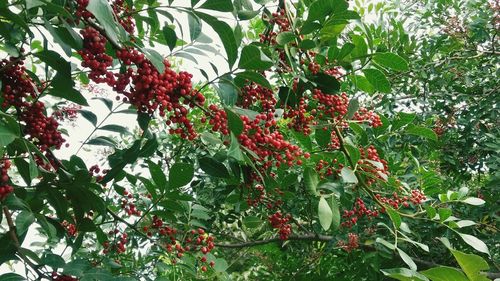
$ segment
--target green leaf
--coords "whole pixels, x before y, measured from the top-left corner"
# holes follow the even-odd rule
[[[333,230],[337,230],[339,228],[341,219],[339,205],[335,196],[331,196],[330,203],[330,207],[332,211],[332,226],[331,226]]]
[[[353,50],[351,52],[351,57],[356,58],[363,58],[367,55],[368,49],[368,47],[366,43],[365,38],[359,35],[357,35],[353,34],[352,36],[351,34],[352,41],[355,46]]]
[[[402,222],[401,218],[398,212],[393,209],[389,207],[387,207],[386,210],[391,219],[397,229],[398,228],[401,226],[401,222]]]
[[[90,12],[91,12],[102,26],[108,36],[109,39],[115,43],[119,43],[120,39],[126,40],[128,36],[126,32],[122,26],[116,20],[112,8],[107,0],[90,0],[86,8]]]
[[[237,48],[238,50],[238,45],[235,38],[234,33],[230,26],[226,23],[221,21],[214,17],[200,12],[195,12],[201,19],[211,26],[214,30],[219,36],[221,40],[228,57],[229,68],[232,68],[237,58],[238,53]]]
[[[35,217],[32,212],[28,211],[21,211],[17,216],[15,220],[16,226],[16,231],[17,235],[22,235],[26,232],[27,232],[31,224],[35,221]]]
[[[307,21],[310,22],[317,20],[322,21],[327,16],[333,13],[338,13],[342,11],[347,10],[348,6],[347,2],[343,0],[317,0],[310,5],[308,14]]]
[[[252,19],[261,13],[261,11],[259,10],[251,11],[253,10],[244,10],[242,11],[238,11],[237,14],[239,20],[248,20]]]
[[[408,134],[420,136],[431,140],[437,141],[439,139],[438,138],[435,132],[431,129],[421,126],[413,125],[409,125],[406,130],[406,131]]]
[[[315,139],[318,145],[323,148],[327,148],[329,145],[331,141],[331,130],[330,130],[323,128],[317,128],[315,131]]]
[[[462,272],[455,268],[443,266],[438,266],[440,267],[436,267],[420,272],[424,275],[429,278],[433,281],[469,281],[469,280]]]
[[[359,75],[352,75],[352,78],[351,78],[356,87],[361,90],[367,93],[372,94],[375,90],[374,86],[370,83],[366,77]]]
[[[17,135],[8,127],[2,122],[0,122],[0,146],[4,147],[11,143],[12,142],[17,138]]]
[[[235,136],[239,136],[243,131],[244,126],[243,122],[238,114],[234,113],[232,110],[228,109],[225,110],[227,117],[228,126],[231,132],[235,134]]]
[[[378,64],[387,68],[389,68],[398,71],[405,71],[409,70],[408,62],[403,58],[396,54],[392,53],[376,53],[372,56],[372,60]]]
[[[224,12],[232,12],[233,10],[233,5],[231,2],[231,0],[208,0],[202,4],[199,8],[214,10]]]
[[[55,254],[49,253],[45,255],[45,256],[43,259],[43,264],[47,265],[53,268],[63,268],[65,265],[66,264],[64,260],[61,256]]]
[[[490,255],[487,245],[481,240],[476,237],[472,235],[460,233],[458,233],[464,241],[478,251]]]
[[[244,218],[243,219],[243,223],[246,227],[251,228],[256,228],[262,225],[263,223],[263,221],[259,218],[255,216],[248,216]]]
[[[79,110],[79,112],[83,118],[84,117],[87,120],[94,125],[94,128],[97,124],[97,116],[93,113],[91,111],[85,110],[81,109],[83,110]]]
[[[320,223],[322,227],[325,231],[329,229],[332,223],[333,218],[333,214],[331,209],[328,203],[325,199],[325,198],[321,196],[319,200],[318,207],[318,215]]]
[[[13,273],[7,273],[0,275],[0,281],[22,281],[27,280],[26,278],[20,275]]]
[[[397,114],[397,118],[392,122],[392,130],[394,131],[407,125],[411,123],[412,123],[416,116],[416,114],[414,113],[410,113],[400,112]]]
[[[403,260],[410,268],[412,270],[417,270],[417,265],[415,263],[408,254],[407,254],[402,250],[398,248],[397,249],[397,250],[400,256]]]
[[[390,83],[384,74],[384,73],[377,69],[364,69],[363,72],[367,80],[372,84],[375,89],[375,90],[379,91],[383,93],[390,93],[391,89],[391,87]]]
[[[474,197],[469,197],[461,201],[464,203],[476,206],[479,206],[485,204],[485,201],[482,199]]]
[[[359,108],[359,102],[357,98],[353,98],[355,99],[351,99],[348,106],[348,110],[347,112],[346,119],[350,120],[351,119],[352,119],[354,115],[357,111]]]
[[[489,265],[484,259],[477,255],[471,254],[466,254],[457,250],[451,250],[452,253],[460,266],[467,276],[471,281],[487,281],[490,280],[483,275],[479,271],[487,270],[489,269]]]
[[[317,190],[317,189],[319,182],[319,177],[317,173],[314,168],[308,167],[306,167],[304,171],[304,183],[307,189],[311,195],[318,195]]]
[[[396,268],[392,269],[385,269],[381,270],[384,275],[398,280],[405,281],[429,281],[429,279],[423,275],[413,270],[412,270],[405,268]]]
[[[191,13],[188,13],[188,22],[189,26],[190,36],[191,41],[193,41],[197,39],[200,36],[201,32],[202,25],[200,19],[195,15]]]
[[[285,31],[287,32],[282,32],[277,35],[276,38],[276,42],[280,45],[285,45],[295,40],[296,37],[294,33],[290,31]]]
[[[349,144],[344,144],[345,147],[348,152],[349,156],[349,157],[356,166],[357,164],[361,156],[360,150],[356,147],[353,146]]]
[[[221,258],[217,258],[215,261],[214,271],[215,270],[217,272],[225,272],[229,266],[226,260]]]
[[[451,216],[452,212],[452,210],[448,208],[439,208],[438,212],[440,221],[442,222],[444,221]]]
[[[173,29],[168,26],[164,26],[162,30],[163,35],[168,47],[171,51],[175,48],[177,40],[177,37],[175,32],[174,29]]]
[[[226,167],[223,163],[218,161],[212,157],[201,157],[203,158],[199,158],[199,164],[201,169],[210,176],[224,178],[228,178],[231,176],[230,175]]]
[[[117,143],[112,139],[108,137],[103,136],[99,136],[87,141],[86,145],[87,144],[92,145],[99,145],[103,146],[116,147]]]
[[[147,161],[148,165],[148,168],[152,178],[157,187],[161,190],[165,190],[167,185],[167,180],[165,175],[161,166],[151,161]]]
[[[332,94],[337,93],[340,89],[340,84],[338,80],[334,77],[326,74],[324,73],[318,73],[318,74],[308,79],[311,81],[315,83],[317,88],[321,90],[324,94]]]
[[[192,164],[178,162],[173,165],[172,166],[169,171],[169,188],[172,189],[176,189],[176,188],[184,186],[191,182],[194,176],[194,168]]]
[[[245,71],[237,74],[235,80],[237,79],[241,79],[248,80],[252,82],[256,83],[266,88],[271,89],[272,89],[272,87],[269,81],[261,74],[257,72],[247,71]]]
[[[357,184],[358,182],[358,180],[353,170],[347,167],[343,167],[341,171],[341,176],[344,182],[347,183],[352,183]]]
[[[259,70],[265,70],[271,67],[273,63],[257,46],[253,45],[248,45],[243,48],[241,53],[241,57],[239,62],[238,67],[242,69]]]
[[[232,131],[231,134],[231,143],[228,152],[228,156],[231,157],[240,162],[244,162],[244,157],[240,148],[240,145],[237,138],[236,137]]]
[[[162,55],[155,50],[146,48],[141,48],[141,50],[149,61],[151,61],[151,62],[156,69],[157,69],[160,74],[163,74],[165,70],[164,59]]]
[[[222,79],[218,84],[217,91],[224,105],[231,107],[235,105],[237,101],[238,97],[238,89],[230,80]]]
[[[103,126],[97,129],[102,130],[104,130],[118,133],[123,134],[128,133],[128,131],[126,127],[120,125],[114,124],[111,124]]]

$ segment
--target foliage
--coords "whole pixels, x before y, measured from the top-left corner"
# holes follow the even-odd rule
[[[371,3],[336,0],[273,1],[225,0],[158,1],[154,0],[85,0],[57,1],[11,0],[0,3],[0,46],[6,58],[0,62],[0,149],[2,224],[0,258],[2,264],[24,265],[25,270],[1,275],[0,280],[381,280],[388,276],[401,280],[485,280],[496,275],[498,253],[494,183],[498,183],[498,105],[496,80],[498,61],[497,40],[499,4],[482,1],[418,1],[401,8],[398,1]],[[64,127],[72,123],[91,126],[91,131],[79,148],[66,155],[69,135]],[[179,70],[190,63],[194,63],[204,80],[196,83],[191,73]],[[113,98],[94,93],[99,87]],[[228,65],[213,63],[221,55]],[[35,238],[44,240],[38,246],[30,242]],[[124,120],[136,120],[136,126]]]

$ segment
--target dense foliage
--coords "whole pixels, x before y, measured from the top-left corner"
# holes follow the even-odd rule
[[[488,280],[498,277],[498,197],[494,188],[499,182],[498,35],[500,6],[498,1],[422,0],[402,4],[397,1],[376,2],[333,0],[190,0],[10,0],[0,2],[0,77],[0,200],[2,208],[0,236],[0,269],[12,271],[0,276],[0,280],[386,280]],[[72,142],[84,133],[82,144]]]

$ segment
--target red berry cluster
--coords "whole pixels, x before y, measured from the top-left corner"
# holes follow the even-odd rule
[[[28,99],[36,100],[37,89],[33,81],[25,71],[24,62],[12,57],[10,60],[4,60],[0,61],[0,69],[10,63],[11,64],[0,72],[0,80],[3,86],[3,96],[4,100],[1,107],[7,108],[13,105],[18,112],[20,120],[25,124],[24,133],[43,151],[53,147],[59,149],[65,141],[62,137],[61,133],[57,130],[59,125],[57,121],[52,117],[47,117],[45,113],[45,106],[41,101],[33,102]]]
[[[353,233],[349,233],[347,242],[343,240],[339,240],[337,244],[338,246],[347,252],[351,252],[353,250],[359,248],[359,237],[357,234]]]
[[[68,275],[60,274],[56,272],[52,272],[51,276],[53,281],[79,281],[79,279]]]
[[[308,70],[312,73],[311,74],[315,75],[319,73],[320,69],[320,65],[318,63],[314,62],[309,62],[308,66]]]
[[[7,197],[12,191],[13,193],[13,188],[10,184],[9,186],[9,181],[10,179],[8,175],[8,171],[11,166],[11,162],[8,160],[1,160],[0,163],[0,201],[1,201]]]
[[[218,131],[224,135],[229,135],[229,131],[227,118],[227,114],[223,109],[219,109],[215,104],[211,104],[209,107],[209,111],[212,115],[209,115],[210,120],[208,122],[211,126],[214,132]],[[204,123],[207,121],[206,117],[202,117],[201,122]]]
[[[314,89],[312,97],[313,99],[317,100],[318,104],[317,109],[319,111],[318,116],[320,118],[328,117],[340,119],[339,116],[342,117],[346,114],[348,110],[349,100],[346,93],[342,93],[341,95],[336,95],[324,94],[320,89]]]
[[[67,234],[71,237],[76,237],[77,233],[77,230],[75,225],[71,223],[67,222],[69,221],[64,220],[61,224],[62,227],[65,228]]]
[[[126,6],[126,2],[123,0],[116,0],[111,4],[114,13],[119,22],[129,34],[133,33],[135,29],[135,24],[132,15],[133,11],[130,7]]]
[[[376,179],[385,180],[389,173],[387,164],[388,164],[386,160],[380,158],[378,154],[377,149],[372,145],[365,150],[360,147],[361,160],[358,161],[360,169],[361,170],[372,175],[372,177],[367,179],[366,182],[369,185],[375,182]],[[378,167],[373,163],[372,163],[363,159],[371,160],[370,161],[378,162],[384,167]]]
[[[78,113],[81,108],[81,106],[74,104],[66,106],[60,108],[54,112],[52,116],[57,120],[60,121],[68,120],[69,121],[75,121],[77,117]]]
[[[359,219],[365,216],[370,219],[378,217],[379,213],[379,211],[367,208],[364,202],[361,198],[357,198],[354,205],[353,209],[349,211],[348,210],[344,210],[344,212],[342,216],[346,221],[342,222],[341,225],[342,226],[347,228],[351,228],[353,226],[357,223]]]
[[[141,214],[142,214],[140,210],[138,210],[134,202],[132,201],[134,198],[133,194],[129,193],[128,191],[124,191],[123,195],[124,197],[121,201],[121,207],[124,212],[129,216],[141,216]]]
[[[410,206],[408,201],[410,201],[414,206],[419,205],[428,198],[420,191],[418,190],[412,190],[411,193],[410,197],[406,196],[400,196],[395,192],[393,192],[392,197],[393,198],[384,197],[379,194],[375,195],[376,199],[381,202],[381,203],[390,205],[391,207],[395,209],[399,209],[402,205],[404,207],[408,207]]]
[[[302,152],[298,146],[290,144],[289,142],[285,141],[283,136],[276,128],[277,123],[274,118],[274,114],[270,112],[266,114],[262,113],[257,115],[254,120],[250,120],[250,118],[246,116],[241,116],[244,126],[243,133],[238,137],[241,144],[254,152],[259,158],[259,162],[262,163],[265,169],[269,168],[274,164],[278,168],[282,162],[292,166],[302,154]]]
[[[238,101],[237,105],[243,108],[249,108],[252,106],[258,106],[260,103],[260,108],[262,112],[274,111],[275,106],[277,102],[274,96],[274,92],[270,89],[262,87],[262,86],[255,83],[251,83],[245,86],[241,90],[241,94]]]
[[[326,177],[335,175],[340,173],[342,168],[344,167],[344,165],[340,163],[338,163],[338,159],[333,159],[330,164],[328,161],[320,159],[317,164],[315,168],[319,175],[322,180]]]
[[[22,109],[25,109],[21,112],[20,119],[25,122],[25,126],[24,130],[26,135],[36,144],[40,147],[40,150],[44,151],[52,147],[59,149],[66,140],[62,138],[62,134],[58,130],[59,124],[55,118],[46,116],[44,112],[46,108],[42,102],[38,101],[30,106]]]
[[[184,241],[177,240],[176,236],[177,230],[169,228],[170,232],[166,234],[169,236],[169,242],[167,242],[165,247],[168,253],[172,253],[176,256],[172,259],[172,263],[176,263],[177,259],[183,258],[184,253],[189,252],[194,253],[198,251],[202,254],[200,260],[203,264],[207,261],[206,254],[210,253],[215,247],[214,242],[215,238],[206,234],[205,229],[199,228],[196,230],[192,230],[186,233]],[[212,262],[210,264],[212,267],[216,264]],[[162,226],[161,229],[165,229]]]
[[[82,67],[87,67],[91,69],[90,73],[88,75],[91,80],[97,83],[106,83],[110,86],[113,86],[115,82],[115,78],[112,72],[107,69],[112,66],[113,58],[105,53],[107,40],[101,33],[92,27],[87,27],[81,30],[80,32],[83,37],[83,49],[78,51],[78,53],[82,58]]]
[[[82,20],[86,20],[93,17],[92,13],[90,13],[87,9],[88,3],[89,5],[89,0],[76,0],[76,5],[77,5],[75,14],[76,16],[76,23],[79,23],[81,19]]]
[[[291,225],[288,223],[291,218],[290,214],[284,217],[283,217],[281,213],[279,211],[269,216],[268,219],[272,227],[279,230],[278,232],[281,240],[287,240],[290,235],[292,231]]]
[[[308,111],[306,102],[304,98],[300,98],[297,107],[295,108],[287,105],[285,110],[283,114],[283,118],[286,118],[290,120],[288,124],[287,123],[288,128],[293,129],[298,132],[301,132],[306,135],[310,134],[312,130],[311,130],[310,126],[316,124],[314,114],[309,114],[310,112]]]
[[[110,231],[108,233],[109,236],[113,236],[115,242],[111,245],[109,241],[105,241],[103,244],[104,249],[103,250],[103,254],[107,254],[111,252],[115,252],[118,254],[124,253],[126,250],[126,245],[128,242],[128,236],[126,232],[122,233],[117,229]]]
[[[369,111],[365,108],[359,108],[357,112],[354,114],[353,119],[355,120],[368,122],[369,125],[374,128],[379,127],[383,125],[379,115],[371,111]]]
[[[269,21],[269,23],[278,25],[279,30],[283,32],[286,31],[290,30],[290,23],[286,14],[286,10],[284,9],[282,9],[278,12],[276,12],[272,13],[272,17]]]
[[[138,67],[136,71],[129,67],[126,73],[122,74],[117,74],[118,80],[115,90],[119,93],[125,95],[130,103],[137,107],[140,112],[146,112],[150,114],[158,110],[161,117],[165,116],[167,111],[171,113],[166,123],[171,127],[170,134],[177,134],[184,138],[192,140],[197,136],[191,121],[187,117],[190,108],[203,105],[205,101],[205,97],[200,93],[192,89],[192,85],[191,81],[192,75],[186,72],[181,72],[177,73],[171,69],[168,61],[164,60],[165,71],[161,75],[149,60],[145,59],[143,55],[138,53],[137,50],[122,49],[117,51],[117,56],[125,65],[134,64]],[[126,89],[126,85],[130,86],[129,90]],[[176,124],[178,128],[172,128]]]

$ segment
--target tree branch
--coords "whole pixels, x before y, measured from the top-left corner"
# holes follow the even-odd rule
[[[240,248],[249,247],[267,244],[282,241],[284,241],[277,237],[263,240],[250,241],[246,242],[230,244],[224,243],[216,243],[214,246],[224,248]],[[296,241],[315,241],[328,242],[336,238],[332,236],[323,235],[309,234],[302,235],[290,235],[287,240]]]

